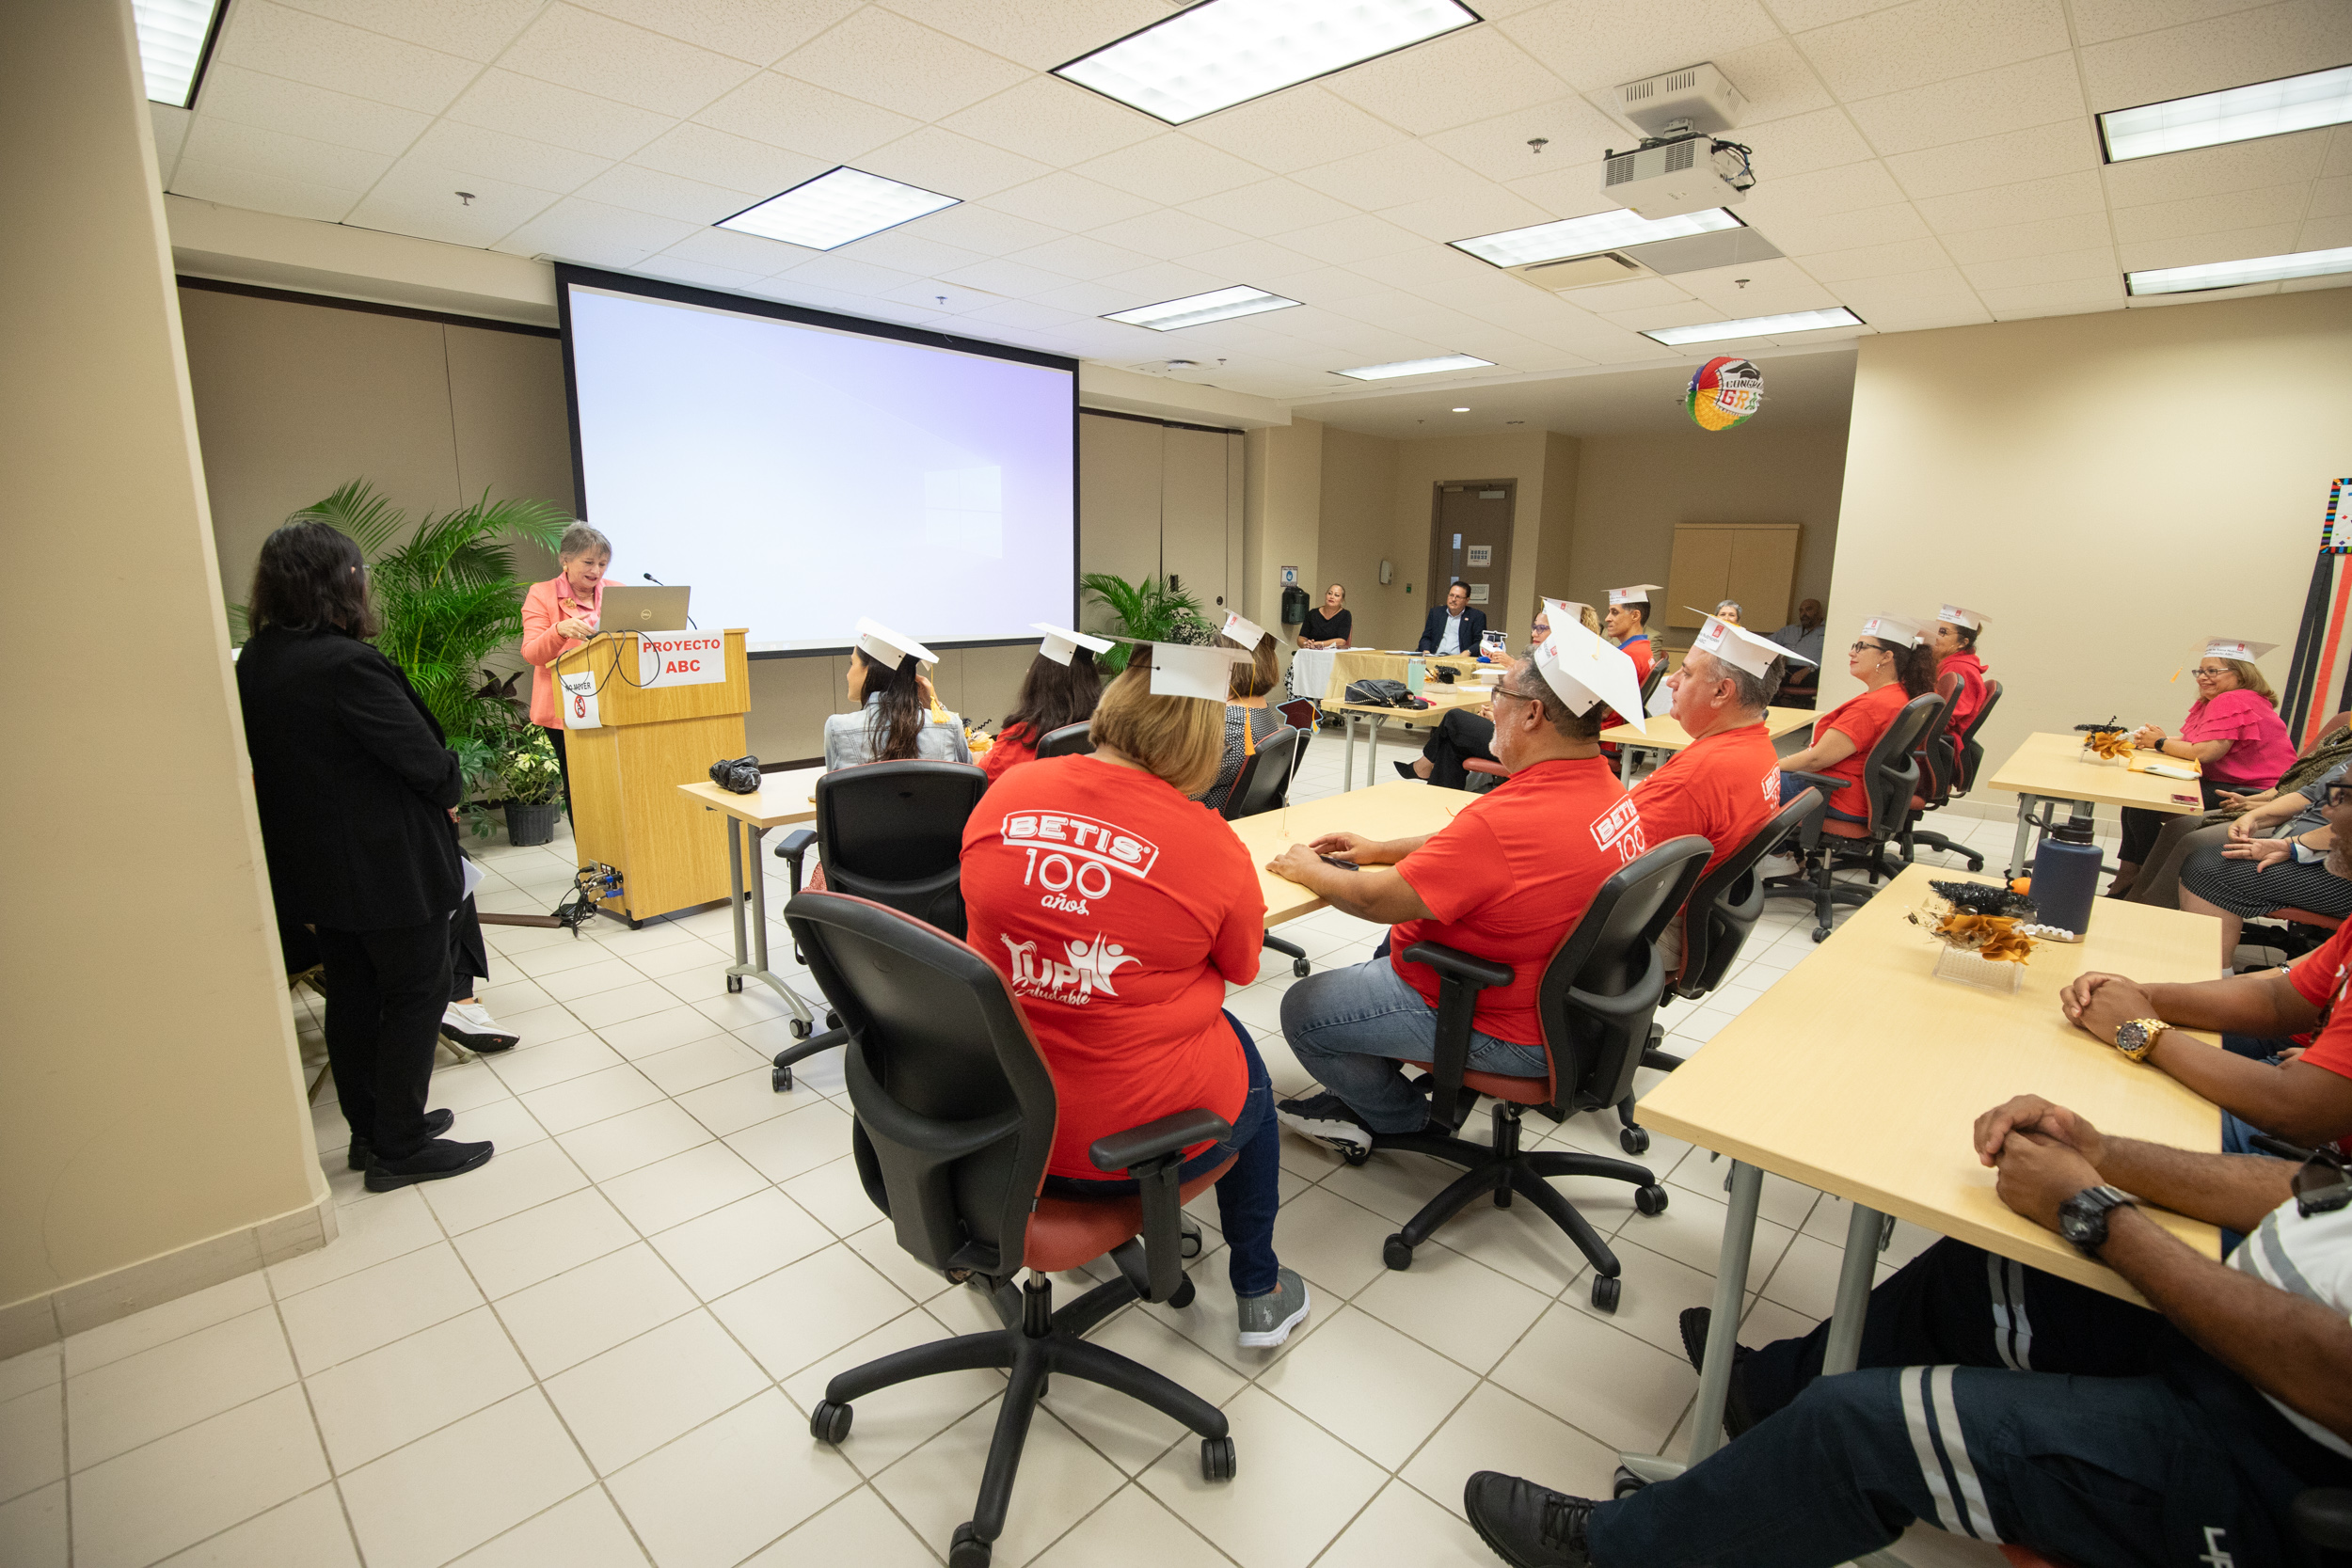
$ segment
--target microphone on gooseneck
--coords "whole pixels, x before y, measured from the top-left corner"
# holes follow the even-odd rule
[[[643,579],[658,586],[669,586],[654,577],[649,573],[642,573]],[[688,617],[691,629],[699,629],[691,613]]]

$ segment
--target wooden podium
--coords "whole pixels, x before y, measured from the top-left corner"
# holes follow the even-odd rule
[[[575,839],[580,863],[607,863],[622,875],[618,905],[632,924],[659,915],[727,900],[730,893],[724,817],[704,810],[675,786],[707,779],[712,762],[745,755],[749,688],[743,628],[723,632],[724,679],[694,685],[640,687],[638,633],[610,633],[563,656],[554,667],[558,675],[587,673],[596,680],[596,728],[565,728]],[[559,714],[576,723],[573,703],[559,689]]]

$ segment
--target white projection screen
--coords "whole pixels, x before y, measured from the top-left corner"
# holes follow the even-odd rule
[[[644,586],[645,575],[691,589],[691,615],[704,631],[743,626],[753,654],[846,650],[859,616],[869,616],[935,647],[1037,641],[1031,622],[1073,623],[1076,598],[1076,360],[572,266],[558,267],[580,512],[614,543],[610,585]]]

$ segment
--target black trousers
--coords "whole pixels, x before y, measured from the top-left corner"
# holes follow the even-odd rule
[[[486,948],[475,902],[469,895],[453,914],[449,923],[448,943],[451,962],[451,975],[447,997],[451,1002],[463,1000],[475,995],[477,980],[487,978],[488,967]]]
[[[2140,866],[2147,863],[2163,830],[2176,819],[2176,815],[2134,807],[2122,807],[2121,811],[2121,842],[2118,851],[2118,860]],[[2220,807],[2219,793],[2223,788],[2237,791],[2253,787],[2200,780],[2203,808],[2209,813]]]
[[[1425,742],[1422,756],[1432,763],[1431,784],[1465,790],[1469,775],[1462,763],[1472,758],[1492,762],[1493,722],[1467,709],[1455,708],[1445,713]]]
[[[565,742],[565,733],[561,727],[547,727],[547,733],[558,760],[564,794],[564,801],[566,819],[570,820],[572,811],[568,774],[568,765]]]
[[[354,1135],[369,1139],[379,1157],[397,1160],[413,1153],[426,1142],[423,1120],[439,1022],[450,997],[452,922],[446,916],[417,926],[360,932],[318,927],[315,936],[326,987],[325,1035],[339,1101]]]

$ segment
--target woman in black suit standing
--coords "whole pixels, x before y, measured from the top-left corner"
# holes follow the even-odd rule
[[[375,1192],[475,1170],[492,1156],[493,1145],[440,1139],[453,1115],[425,1109],[437,1036],[450,992],[450,921],[464,893],[452,816],[463,795],[460,768],[440,729],[397,666],[363,640],[378,628],[358,545],[329,525],[310,520],[279,527],[262,546],[247,607],[253,632],[235,667],[262,839],[280,922],[313,926],[327,993],[325,1033],[339,1100],[351,1130],[351,1164]]]

